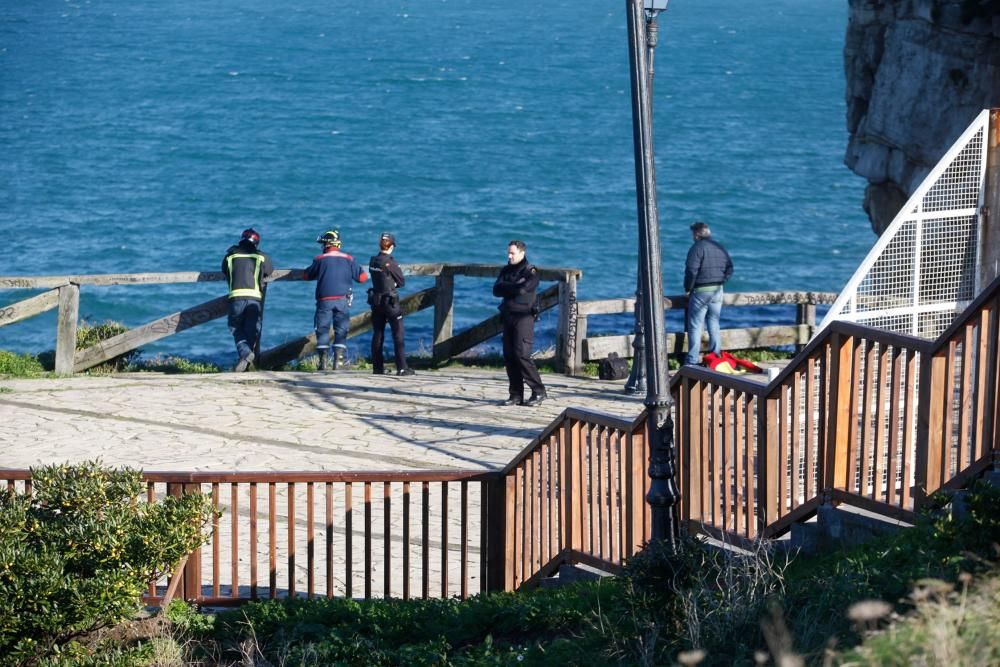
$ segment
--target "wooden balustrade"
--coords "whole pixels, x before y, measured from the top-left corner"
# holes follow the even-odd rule
[[[0,327],[18,322],[54,308],[59,308],[55,362],[55,371],[60,374],[81,372],[147,344],[224,316],[227,311],[227,297],[219,297],[157,319],[79,351],[75,350],[80,286],[138,285],[225,281],[222,272],[179,272],[174,273],[102,274],[54,276],[0,276],[0,289],[52,289],[41,294],[0,308]],[[499,334],[501,330],[500,318],[496,314],[458,333],[453,333],[454,277],[496,278],[503,266],[484,264],[403,264],[404,275],[435,276],[435,286],[403,297],[401,306],[404,316],[429,308],[434,308],[432,363],[441,363]],[[578,269],[538,267],[539,279],[558,283],[541,291],[538,296],[540,311],[559,307],[557,366],[566,369],[578,367],[580,362],[574,356],[579,346],[573,337],[577,282],[583,275]],[[315,352],[315,332],[257,354],[259,368],[274,368]],[[348,336],[357,336],[371,329],[371,312],[365,308],[351,319]],[[279,269],[269,278],[268,283],[304,280],[303,271],[294,269]]]
[[[167,586],[177,588],[186,599],[218,607],[262,598],[291,597],[466,597],[486,590],[488,546],[484,503],[486,489],[498,474],[471,471],[292,473],[286,472],[247,473],[145,472],[147,502],[155,502],[168,494],[205,493],[222,516],[214,521],[210,543],[189,555],[182,569],[182,581],[152,582],[146,596],[152,603],[164,597]],[[31,492],[29,471],[0,470],[0,480],[6,480],[7,489]]]
[[[962,485],[997,460],[998,388],[1000,384],[1000,281],[996,281],[935,342],[835,321],[766,386],[686,365],[672,379],[682,516],[691,530],[737,541],[776,535],[811,515],[822,502],[847,502],[890,517],[909,520],[930,492]]]
[[[583,410],[568,409],[522,451],[501,473],[506,511],[505,530],[504,589],[510,590],[533,584],[554,572],[563,563],[589,563],[612,569],[620,567],[626,559],[636,553],[650,535],[650,515],[645,499],[647,488],[646,464],[648,453],[644,415],[632,421]]]

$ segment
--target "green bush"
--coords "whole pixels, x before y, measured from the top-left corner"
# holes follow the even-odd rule
[[[144,488],[140,471],[130,469],[106,470],[97,462],[45,466],[32,470],[33,492],[31,496],[4,490],[0,494],[0,665],[34,664],[43,658],[74,652],[76,638],[134,616],[148,582],[173,570],[182,557],[206,541],[206,529],[214,515],[208,498],[198,494],[167,498],[153,504],[137,501]]]
[[[4,375],[16,377],[37,377],[45,374],[46,370],[37,356],[26,353],[20,355],[8,351],[0,350],[0,375]]]

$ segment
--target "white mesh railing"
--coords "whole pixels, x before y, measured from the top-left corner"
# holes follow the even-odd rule
[[[836,320],[846,320],[885,330],[933,339],[949,326],[955,316],[974,299],[978,290],[980,219],[986,169],[986,140],[990,113],[984,110],[932,170],[879,239],[829,311],[819,329]]]

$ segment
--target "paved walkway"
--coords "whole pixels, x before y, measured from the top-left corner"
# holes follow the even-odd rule
[[[101,458],[107,465],[127,465],[148,470],[306,470],[494,469],[503,466],[566,407],[580,407],[631,418],[642,410],[641,398],[624,396],[621,383],[551,375],[544,376],[551,398],[539,408],[505,407],[498,404],[506,395],[506,378],[502,370],[447,369],[423,372],[411,377],[375,376],[358,370],[332,373],[258,372],[240,374],[188,375],[136,374],[32,380],[0,380],[0,468],[24,468],[40,464]]]

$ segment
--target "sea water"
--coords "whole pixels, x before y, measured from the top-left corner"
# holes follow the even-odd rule
[[[637,225],[625,3],[594,0],[416,1],[241,0],[145,2],[130,0],[21,1],[0,4],[0,275],[217,271],[225,251],[246,227],[255,226],[278,268],[303,268],[319,250],[314,238],[327,229],[340,229],[345,250],[366,264],[383,230],[396,234],[400,262],[505,262],[507,240],[523,238],[536,265],[580,268],[579,299],[631,296],[637,279]],[[659,19],[660,39],[655,53],[654,126],[665,292],[679,294],[692,221],[705,220],[732,255],[737,270],[726,290],[839,290],[875,240],[861,207],[864,185],[842,163],[846,140],[842,53],[848,6],[828,0],[675,0]],[[133,327],[224,294],[223,283],[82,287],[81,317],[95,322],[113,318]],[[263,343],[266,348],[308,333],[312,325],[312,284],[280,282],[268,294]],[[234,349],[223,319],[147,346],[145,355],[177,354],[232,363]],[[454,320],[456,331],[496,313],[490,279],[458,278]],[[55,314],[0,328],[0,349],[39,352],[54,345]],[[726,308],[723,327],[790,321],[792,309]],[[433,315],[426,310],[406,320],[409,351],[429,350]],[[628,331],[631,317],[593,318],[591,332]],[[552,344],[556,320],[550,315],[539,322],[538,348]],[[0,305],[36,292],[0,290]],[[433,278],[412,278],[403,293],[433,285]],[[367,349],[367,337],[351,341],[354,355]],[[669,314],[669,328],[681,327],[678,313]]]

